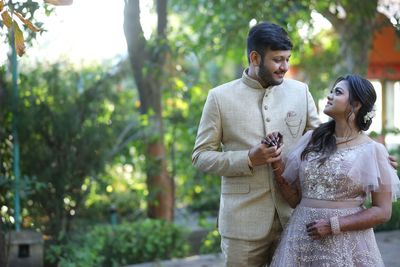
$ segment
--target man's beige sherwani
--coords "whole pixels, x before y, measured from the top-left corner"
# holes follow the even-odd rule
[[[319,121],[314,102],[306,84],[293,80],[285,79],[281,85],[263,88],[259,82],[249,77],[245,71],[241,78],[214,88],[210,91],[204,107],[192,156],[193,165],[202,171],[218,174],[222,176],[219,221],[219,230],[221,235],[225,237],[246,240],[258,240],[266,237],[270,230],[276,209],[282,225],[285,225],[292,211],[280,194],[274,183],[272,171],[269,165],[258,166],[251,170],[248,165],[248,153],[250,148],[260,143],[267,133],[278,131],[283,135],[284,148],[283,155],[285,155],[307,129],[318,127]]]

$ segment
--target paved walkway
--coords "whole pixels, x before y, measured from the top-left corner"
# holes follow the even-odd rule
[[[376,238],[383,258],[385,263],[386,267],[400,267],[400,230],[395,231],[381,232],[376,233]],[[218,267],[222,266],[222,257],[219,253],[215,255],[210,255],[194,256],[183,259],[158,262],[150,263],[146,263],[131,265],[125,267]]]
[[[381,253],[386,267],[400,267],[400,230],[395,231],[379,232],[375,234],[376,236],[377,242]]]

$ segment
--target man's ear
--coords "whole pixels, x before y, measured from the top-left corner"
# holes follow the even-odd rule
[[[253,51],[250,52],[250,64],[252,64],[254,66],[259,66],[261,62],[261,56],[257,52],[253,50]]]

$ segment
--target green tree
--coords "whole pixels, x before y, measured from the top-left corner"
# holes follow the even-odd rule
[[[167,86],[165,83],[166,73],[165,64],[168,47],[167,42],[167,0],[158,0],[156,5],[158,22],[156,37],[151,41],[144,38],[143,31],[140,21],[140,1],[136,0],[125,0],[124,19],[124,30],[128,48],[129,60],[140,97],[140,113],[148,118],[148,133],[143,141],[145,145],[147,184],[149,193],[148,202],[148,214],[150,218],[162,218],[172,222],[173,218],[175,188],[173,179],[169,175],[167,168],[167,159],[164,138],[165,131],[163,126],[162,103],[162,90]]]
[[[103,171],[106,164],[125,148],[125,141],[138,130],[139,122],[132,108],[135,99],[132,90],[127,90],[120,81],[124,74],[118,66],[105,73],[98,67],[77,70],[64,62],[50,66],[48,70],[39,66],[21,74],[19,110],[19,134],[21,142],[21,156],[22,184],[21,188],[23,227],[39,229],[57,243],[61,242],[71,229],[73,219],[85,208],[84,203],[91,185]],[[11,175],[12,155],[8,152],[12,146],[10,102],[5,101],[5,108],[2,112],[4,116],[1,139],[2,163],[0,171],[1,182],[10,181]],[[11,209],[12,205],[12,194],[8,192],[0,196],[2,203]]]
[[[195,50],[202,59],[208,60],[212,57],[222,56],[226,59],[230,54],[235,54],[234,60],[238,63],[243,63],[246,34],[251,20],[260,21],[266,20],[280,24],[286,28],[295,44],[293,65],[301,64],[305,50],[310,50],[307,46],[313,47],[315,36],[311,35],[300,37],[298,33],[298,29],[305,26],[312,30],[313,26],[311,16],[312,11],[317,11],[330,21],[333,26],[334,32],[330,37],[336,39],[338,51],[334,53],[339,55],[330,67],[334,78],[338,73],[354,72],[365,74],[368,63],[368,54],[371,44],[373,31],[380,25],[376,23],[377,10],[386,10],[386,14],[392,12],[391,17],[397,21],[397,29],[400,25],[400,11],[395,9],[396,1],[382,1],[374,0],[365,2],[361,5],[357,2],[349,0],[329,1],[312,0],[290,1],[275,0],[271,1],[214,1],[210,2],[194,0],[184,2],[176,0],[173,3],[174,10],[181,13],[184,18],[181,31],[187,33],[187,41],[196,43]],[[306,77],[319,76],[310,72]],[[332,50],[328,50],[327,57],[332,55]]]
[[[311,3],[311,7],[315,9],[331,22],[337,34],[340,41],[340,57],[336,66],[340,71],[345,73],[350,72],[365,74],[368,66],[368,53],[371,46],[373,33],[376,26],[375,23],[377,12],[378,0],[367,1],[361,5],[360,5],[353,1],[343,0],[338,2],[334,1],[327,2],[317,1]]]
[[[8,30],[6,35],[0,36],[1,40],[4,44],[13,44],[16,48],[17,53],[21,56],[25,50],[25,44],[26,42],[18,22],[22,23],[27,28],[29,28],[27,40],[29,44],[39,30],[32,22],[34,14],[39,8],[39,4],[30,0],[23,3],[14,3],[11,1],[0,0],[0,11],[1,15],[0,20],[0,26],[2,29],[7,28]],[[5,78],[6,69],[1,66],[0,73],[0,108],[5,106],[6,89],[7,85]],[[0,220],[0,266],[6,265],[3,261],[6,259],[5,254],[5,246],[3,230],[3,220]],[[0,171],[0,191],[7,193],[10,183],[3,178]],[[3,155],[10,155],[11,151],[7,149],[4,151],[4,147],[0,143],[0,151],[6,153]],[[4,113],[3,108],[0,112],[0,125],[4,125],[2,122],[6,119],[3,117]],[[0,137],[2,137],[5,132],[3,127],[0,127]],[[3,158],[0,154],[0,163],[3,163]],[[52,11],[46,8],[47,15]],[[1,195],[5,197],[5,194]]]
[[[5,266],[6,254],[5,238],[3,232],[4,231],[3,226],[3,222],[0,218],[0,266]],[[5,88],[6,84],[5,77],[5,70],[4,66],[0,68],[0,107],[4,107],[5,103],[5,92],[6,92]],[[6,193],[8,189],[5,179],[2,179],[1,174],[0,176],[0,196],[4,196]],[[0,163],[4,163],[3,158],[6,153],[5,152],[3,148],[3,146],[0,142]],[[4,115],[5,111],[4,108],[0,109],[0,125],[4,125]],[[0,137],[4,136],[5,132],[3,127],[0,126]],[[4,199],[0,198],[0,201],[2,204]]]

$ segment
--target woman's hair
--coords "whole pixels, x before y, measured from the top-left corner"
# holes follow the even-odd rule
[[[247,41],[247,50],[248,62],[250,62],[250,54],[253,50],[260,54],[262,59],[264,59],[265,51],[269,49],[274,51],[281,50],[292,50],[293,45],[287,33],[283,28],[278,25],[271,23],[265,22],[261,22],[250,29],[248,34]]]
[[[349,103],[351,107],[351,111],[348,115],[347,120],[348,123],[351,115],[356,114],[355,119],[356,127],[360,130],[367,131],[372,122],[372,118],[370,116],[366,116],[368,112],[372,112],[376,98],[376,93],[372,84],[366,79],[358,75],[351,74],[346,76],[338,78],[334,83],[333,88],[341,81],[347,81],[349,85]],[[335,120],[330,121],[322,124],[313,131],[311,138],[301,155],[303,161],[310,152],[318,152],[322,153],[322,157],[320,159],[320,163],[322,164],[337,150],[336,139],[334,136],[335,126]],[[361,106],[357,113],[355,112],[357,101]]]

